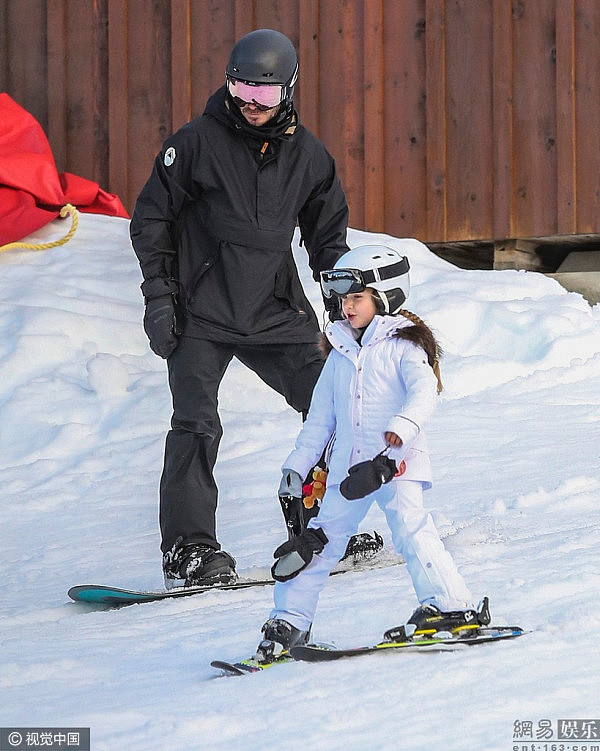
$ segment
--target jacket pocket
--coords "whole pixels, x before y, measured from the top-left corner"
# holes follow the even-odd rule
[[[203,276],[207,273],[217,260],[219,247],[217,246],[213,254],[205,257],[199,261],[194,270],[186,299],[188,307],[192,307],[197,297],[197,291]]]
[[[292,252],[287,251],[275,275],[274,297],[287,305],[297,312],[306,315],[311,310],[310,305],[305,296],[297,271]]]

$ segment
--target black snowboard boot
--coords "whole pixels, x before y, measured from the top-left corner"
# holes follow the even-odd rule
[[[384,635],[385,640],[400,641],[416,637],[432,637],[438,632],[449,632],[455,635],[465,635],[469,633],[476,634],[480,626],[488,625],[491,619],[489,608],[489,599],[485,597],[477,610],[472,609],[444,612],[435,606],[430,604],[419,606],[404,625],[387,630]]]
[[[359,533],[351,537],[349,541],[344,554],[340,560],[340,562],[350,559],[355,565],[361,561],[370,559],[383,549],[384,544],[383,539],[379,533],[374,531],[372,536],[370,533]]]
[[[208,546],[195,543],[184,544],[182,538],[178,538],[172,549],[163,555],[162,565],[166,590],[178,587],[207,586],[219,584],[232,584],[236,582],[235,561],[227,552],[216,550]]]
[[[310,631],[302,631],[294,627],[286,621],[282,619],[269,619],[262,627],[261,631],[263,635],[263,639],[258,646],[255,658],[258,662],[271,662],[285,655],[291,647],[308,642]]]

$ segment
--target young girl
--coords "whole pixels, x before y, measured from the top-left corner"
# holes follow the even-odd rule
[[[327,488],[318,517],[313,518],[305,532],[276,550],[274,608],[262,629],[263,637],[257,652],[258,660],[269,661],[294,645],[308,641],[320,591],[374,500],[386,515],[395,549],[404,557],[420,605],[405,625],[385,634],[389,637],[467,629],[489,622],[488,604],[477,612],[471,593],[441,541],[430,515],[423,507],[423,490],[431,487],[431,470],[423,426],[435,408],[439,389],[438,348],[431,330],[416,316],[401,309],[409,290],[408,261],[395,250],[384,246],[361,246],[344,254],[333,269],[321,273],[323,295],[339,299],[343,318],[328,325],[324,336],[330,352],[313,394],[310,410],[293,450],[284,463],[282,485],[291,495],[301,493],[302,480],[329,444],[329,470]],[[348,500],[339,489],[350,467],[373,458],[386,448],[398,471],[395,477],[358,500]]]

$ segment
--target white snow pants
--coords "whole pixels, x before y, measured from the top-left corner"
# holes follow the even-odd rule
[[[450,555],[445,549],[429,512],[424,509],[422,484],[418,481],[398,480],[383,485],[380,489],[360,500],[350,501],[341,496],[338,485],[328,487],[319,514],[309,522],[309,527],[322,528],[329,541],[322,552],[315,555],[309,565],[296,577],[285,582],[276,582],[274,589],[274,607],[269,617],[283,619],[302,631],[310,629],[315,614],[320,593],[331,571],[344,553],[349,539],[354,535],[373,502],[376,501],[384,513],[391,531],[394,548],[405,560],[419,603],[434,604],[444,611],[465,609],[474,607],[472,596]]]

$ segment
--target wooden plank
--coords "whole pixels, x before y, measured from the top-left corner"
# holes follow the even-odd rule
[[[446,35],[445,20],[446,0],[426,0],[426,94],[427,156],[426,166],[427,186],[427,204],[426,208],[427,226],[427,240],[434,241],[447,241],[447,199],[446,172],[447,164],[446,141],[447,126],[446,119],[447,112],[446,91]]]
[[[95,82],[93,89],[92,116],[92,130],[91,139],[93,144],[92,151],[92,175],[102,188],[107,189],[109,177],[109,170],[107,158],[109,140],[107,115],[109,94],[106,71],[108,52],[108,0],[96,0],[92,5],[92,28],[91,32],[93,53],[92,62],[92,75]]]
[[[68,158],[67,141],[68,137],[67,116],[67,49],[66,9],[64,0],[48,0],[45,21],[45,28],[47,36],[47,59],[46,63],[47,77],[47,89],[44,97],[47,104],[46,130],[58,170],[63,171],[67,170]]]
[[[68,59],[77,59],[78,63],[76,69],[71,65],[65,65],[64,76],[61,85],[66,103],[66,144],[64,169],[77,173],[85,177],[91,178],[90,169],[90,147],[91,115],[93,104],[93,88],[95,84],[92,77],[92,66],[91,61],[93,56],[89,7],[84,3],[79,3],[71,8],[65,0],[64,34],[62,54]],[[81,86],[83,80],[87,81],[89,85]]]
[[[297,85],[294,99],[299,111],[301,120],[311,131],[317,133],[320,127],[318,101],[320,97],[319,79],[319,44],[318,11],[318,0],[305,0],[299,4],[298,27],[298,40],[299,80]]]
[[[492,127],[492,6],[488,3],[474,3],[469,0],[455,0],[446,4],[445,24],[446,112],[446,155],[445,178],[446,210],[446,236],[448,240],[490,238],[493,231],[493,199],[491,177],[493,170],[493,147],[490,135]]]
[[[233,2],[234,36],[235,41],[239,40],[244,35],[257,28],[255,17],[255,8],[256,0],[244,0],[241,2]]]
[[[338,74],[342,68],[345,74],[343,94],[341,98],[343,113],[342,115],[345,165],[345,180],[344,187],[348,197],[350,208],[350,220],[351,226],[365,227],[364,195],[365,191],[364,173],[365,145],[364,102],[364,68],[362,54],[364,48],[363,5],[349,0],[341,0],[340,6],[343,22],[343,30],[335,70]],[[337,89],[331,88],[326,99],[331,99],[331,92]]]
[[[171,97],[169,3],[141,0],[128,0],[126,7],[129,19],[128,54],[128,121],[130,166],[129,185],[130,195],[137,196],[150,173],[155,156],[172,129],[172,104]]]
[[[286,0],[254,0],[255,11],[254,15],[253,28],[257,29],[264,28],[275,29],[288,36],[294,45],[297,46],[298,40],[298,9],[297,4]]]
[[[2,30],[3,42],[3,51],[0,57],[3,61],[4,70],[0,75],[2,82],[0,90],[5,91],[22,107],[35,117],[46,132],[48,125],[48,90],[46,74],[47,67],[47,37],[46,4],[44,0],[23,0],[19,2],[6,2],[3,13],[6,23]]]
[[[190,71],[191,107],[191,117],[196,117],[203,112],[209,96],[225,83],[225,72],[230,53],[237,38],[235,34],[235,0],[194,0],[191,7],[190,24],[192,47]]]
[[[110,0],[108,7],[108,38],[107,71],[109,97],[108,102],[108,190],[118,195],[131,213],[136,197],[129,183],[130,163],[136,155],[130,155],[129,144],[128,78],[129,74],[128,57],[128,25],[127,0]]]
[[[575,16],[574,62],[576,93],[574,112],[575,123],[576,167],[575,203],[577,224],[575,231],[579,233],[600,233],[600,85],[600,4],[595,0],[577,0]]]
[[[557,169],[556,189],[557,193],[557,233],[568,234],[574,232],[577,225],[576,186],[576,150],[577,146],[575,104],[575,0],[560,0],[556,5],[556,121],[557,143],[556,147]]]
[[[343,150],[339,148],[342,126],[341,119],[343,111],[343,103],[337,104],[331,104],[331,91],[345,91],[345,80],[344,71],[337,70],[337,60],[335,50],[341,49],[340,40],[343,30],[340,19],[337,17],[339,8],[336,0],[319,0],[318,7],[318,33],[319,77],[318,116],[320,136],[336,159],[341,177],[344,178],[345,164],[342,158]],[[329,21],[334,18],[334,22]]]
[[[95,179],[95,151],[94,114],[99,83],[94,76],[97,51],[94,45],[94,3],[71,3],[66,6],[64,47],[63,53],[68,61],[69,57],[78,61],[77,67],[66,65],[62,88],[65,93],[67,106],[66,135],[66,169],[89,179]],[[86,81],[88,85],[82,85],[82,81]]]
[[[422,239],[427,237],[427,196],[426,163],[427,137],[425,115],[426,105],[425,72],[426,49],[425,0],[404,0],[401,4],[395,0],[385,0],[383,11],[384,31],[384,143],[385,167],[381,186],[385,205],[385,232],[401,237],[413,236]],[[378,196],[370,196],[368,200],[376,200]]]
[[[515,4],[513,16],[514,62],[515,74],[513,92],[514,109],[513,166],[514,181],[513,222],[512,234],[522,237],[556,233],[556,121],[555,104],[556,98],[554,6],[543,0],[528,0]]]
[[[0,27],[3,31],[3,42],[0,46],[0,91],[4,92],[8,91],[10,85],[8,81],[9,65],[9,48],[11,32],[8,10],[8,4],[5,2],[0,2]]]
[[[104,187],[108,180],[108,169],[106,161],[108,146],[107,123],[108,94],[106,73],[107,45],[107,0],[98,0],[92,3],[70,3],[66,5],[64,45],[62,53],[66,62],[72,58],[78,60],[78,66],[66,65],[61,87],[65,94],[67,106],[66,135],[66,169],[96,181]],[[86,81],[88,85],[82,85],[82,81]]]
[[[346,103],[348,75],[345,65],[341,65],[339,61],[344,60],[345,51],[343,38],[345,29],[344,22],[344,7],[336,0],[320,0],[318,24],[319,32],[319,88],[317,105],[319,128],[317,133],[336,161],[338,172],[348,200],[351,205],[350,220],[352,226],[359,226],[354,211],[354,195],[350,181],[346,156],[347,152],[345,115],[347,110]]]
[[[381,194],[381,187],[384,177],[384,89],[383,54],[383,5],[381,0],[364,0],[364,45],[361,52],[364,63],[364,186],[363,190],[364,216],[363,227],[368,230],[382,232],[385,226],[385,204]]]
[[[171,74],[172,108],[171,131],[173,132],[191,119],[191,57],[190,0],[171,0],[170,6],[171,54]]]
[[[494,270],[519,269],[537,271],[546,271],[542,259],[535,251],[535,246],[526,243],[517,239],[512,239],[494,243]]]
[[[492,182],[493,194],[493,220],[492,237],[499,239],[510,237],[513,233],[512,228],[512,207],[513,193],[512,184],[513,168],[512,161],[514,136],[513,129],[513,49],[512,26],[512,7],[504,0],[493,0],[492,75],[492,126],[493,160]]]

